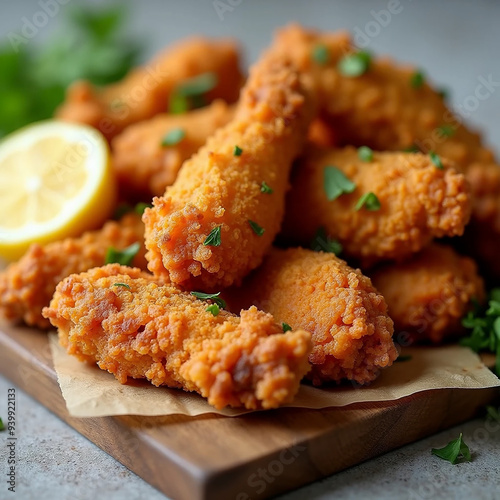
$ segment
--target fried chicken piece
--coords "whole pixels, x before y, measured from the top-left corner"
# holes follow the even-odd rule
[[[97,362],[100,368],[114,374],[121,383],[126,383],[128,377],[147,379],[157,386],[165,385],[199,393],[218,409],[227,406],[251,408],[274,408],[291,401],[298,390],[300,381],[309,368],[307,359],[310,349],[310,333],[300,330],[284,334],[271,315],[259,311],[254,307],[241,312],[241,318],[223,310],[215,316],[207,310],[207,303],[169,284],[162,284],[138,269],[125,268],[115,264],[93,269],[88,272],[68,277],[59,285],[49,308],[44,308],[44,314],[59,330],[60,343],[72,354],[84,361]]]
[[[357,261],[365,268],[384,260],[402,260],[426,246],[435,237],[461,235],[470,216],[470,201],[468,185],[463,175],[450,167],[450,163],[443,158],[443,169],[437,168],[428,155],[405,153],[373,153],[373,160],[369,162],[360,160],[356,148],[348,147],[340,150],[322,150],[312,147],[297,166],[292,190],[288,193],[286,214],[282,234],[290,241],[309,246],[318,228],[323,226],[329,236],[339,240],[344,248],[344,255]],[[334,166],[357,186],[351,194],[343,194],[331,202],[326,195],[325,170]],[[370,210],[364,207],[356,211],[356,205],[361,196],[372,191],[380,202],[380,210]]]
[[[314,106],[304,85],[294,69],[282,58],[269,52],[252,70],[242,94],[236,116],[232,122],[216,132],[199,152],[184,164],[174,184],[168,188],[164,197],[154,199],[152,209],[145,210],[146,240],[148,267],[157,276],[169,275],[172,282],[190,289],[213,290],[239,282],[246,274],[259,265],[279,230],[284,212],[284,203],[291,163],[301,150],[314,112]],[[220,246],[205,245],[206,239],[212,231],[220,231]],[[263,181],[272,189],[272,193],[262,191]]]
[[[126,198],[150,198],[163,195],[166,187],[171,185],[175,180],[182,163],[194,154],[218,128],[227,124],[233,116],[234,110],[223,101],[219,100],[207,107],[180,115],[160,114],[149,120],[132,125],[112,141],[112,152],[113,164],[122,192],[126,193]],[[164,145],[163,140],[168,133],[177,129],[183,131],[185,135],[179,142],[172,145]]]
[[[363,384],[373,381],[382,368],[390,366],[398,355],[392,339],[393,323],[388,315],[386,302],[368,278],[331,253],[316,252],[299,248],[291,248],[284,250],[273,248],[260,267],[245,280],[243,287],[226,292],[231,309],[244,308],[254,305],[271,314],[279,321],[285,322],[294,329],[303,329],[312,333],[313,348],[309,358],[312,367],[307,376],[316,385],[348,379]]]
[[[493,271],[500,278],[500,266],[498,256],[498,246],[500,242],[500,166],[489,149],[484,146],[480,136],[469,129],[463,122],[463,118],[448,107],[442,95],[425,82],[421,85],[411,83],[416,71],[415,67],[397,64],[389,58],[372,58],[368,71],[357,77],[343,76],[338,65],[343,57],[356,51],[347,33],[324,33],[305,29],[296,24],[283,28],[277,35],[274,48],[281,51],[293,60],[302,71],[312,76],[317,88],[322,117],[332,125],[341,144],[360,146],[365,145],[377,150],[402,150],[414,145],[426,153],[432,150],[455,163],[457,169],[464,173],[471,186],[473,208],[471,222],[464,239],[469,241],[474,235],[474,244],[467,247],[471,254],[483,262],[489,274]],[[323,47],[328,55],[327,61],[316,61],[313,55],[316,47]],[[481,77],[479,86],[483,92],[492,84],[485,78]]]
[[[476,263],[471,259],[458,254],[450,247],[436,244],[432,244],[410,260],[400,264],[386,265],[373,272],[372,277],[373,283],[386,299],[389,309],[389,313],[395,324],[396,331],[409,333],[413,341],[429,340],[434,343],[442,342],[445,338],[458,336],[464,332],[460,321],[472,307],[472,298],[482,303],[486,295],[482,278],[478,275]]]
[[[88,124],[98,129],[110,140],[129,125],[152,117],[157,114],[166,111],[169,99],[178,87],[191,78],[207,73],[213,73],[216,78],[216,86],[203,96],[207,103],[218,98],[231,102],[237,101],[242,81],[239,65],[238,48],[234,41],[227,39],[214,40],[201,37],[187,39],[168,48],[147,64],[132,71],[120,82],[98,89],[86,81],[77,81],[68,89],[65,103],[58,109],[57,114],[60,119]]]
[[[42,309],[49,304],[58,283],[70,274],[82,272],[104,264],[108,247],[123,249],[136,242],[142,242],[144,237],[144,226],[139,216],[135,214],[127,214],[119,222],[109,221],[99,230],[85,233],[77,238],[69,238],[44,245],[33,244],[20,260],[9,265],[6,270],[0,273],[0,316],[12,321],[23,320],[26,324],[45,329],[50,327],[49,321],[42,317]],[[133,260],[134,265],[146,269],[145,251],[143,247]]]

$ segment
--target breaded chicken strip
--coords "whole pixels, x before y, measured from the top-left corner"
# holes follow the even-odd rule
[[[272,314],[277,320],[287,323],[294,329],[303,329],[312,333],[313,350],[309,357],[312,368],[307,376],[316,385],[347,379],[363,384],[373,381],[381,369],[391,365],[398,355],[392,340],[393,324],[387,313],[387,306],[383,297],[374,287],[369,279],[332,254],[296,248],[282,250],[274,248],[264,261],[263,265],[250,275],[241,288],[232,290],[227,295],[232,309],[253,305]]]
[[[172,282],[190,289],[213,290],[239,282],[246,274],[259,265],[279,230],[284,212],[284,202],[291,162],[301,150],[314,110],[308,92],[294,69],[282,58],[269,53],[256,64],[242,93],[235,119],[211,137],[200,151],[184,164],[175,183],[168,188],[164,197],[154,199],[152,209],[145,210],[146,240],[148,267],[157,276],[169,275]]]
[[[234,41],[226,39],[210,39],[198,37],[182,41],[168,48],[147,64],[132,71],[120,82],[101,89],[94,88],[88,81],[75,82],[68,90],[66,100],[56,113],[59,118],[75,122],[86,123],[100,130],[109,140],[126,128],[130,124],[150,118],[159,113],[167,111],[169,99],[179,86],[193,77],[211,72],[216,79],[214,88],[202,96],[207,103],[219,97],[231,103],[238,99],[242,78],[239,67],[238,48]]]
[[[44,309],[44,314],[59,330],[60,341],[70,354],[76,355],[80,360],[97,363],[101,369],[110,371],[122,383],[126,383],[128,377],[147,379],[157,386],[165,385],[199,393],[214,407],[274,408],[291,401],[298,390],[300,381],[309,368],[307,359],[310,349],[310,334],[303,331],[284,333],[270,315],[253,308],[241,312],[241,318],[222,310],[215,316],[207,310],[207,303],[171,285],[162,285],[138,269],[110,265],[66,278],[58,287],[49,308]]]
[[[470,216],[470,203],[468,186],[464,176],[451,167],[447,160],[442,159],[443,169],[437,168],[428,155],[405,153],[373,153],[372,161],[361,161],[356,149],[348,147],[340,150],[323,150],[311,148],[297,166],[292,190],[288,194],[283,234],[290,241],[309,246],[318,228],[323,226],[329,236],[339,240],[344,248],[344,255],[361,263],[364,268],[384,260],[402,260],[426,246],[435,237],[461,235]],[[342,194],[331,202],[328,197],[330,183],[328,176],[332,168],[343,173],[356,187],[351,193]],[[361,197],[370,192],[375,193],[381,208],[372,210],[366,205],[360,208],[356,206]]]
[[[84,233],[81,237],[62,240],[45,245],[33,244],[24,256],[17,262],[10,264],[5,271],[0,273],[0,316],[12,321],[23,320],[26,324],[45,329],[50,327],[50,323],[42,316],[42,309],[49,304],[58,283],[70,274],[82,272],[105,263],[106,252],[110,246],[118,250],[126,248],[136,242],[142,242],[144,237],[144,226],[139,216],[135,214],[127,214],[119,222],[109,221],[100,230]],[[141,249],[134,259],[133,264],[146,270],[145,250]]]
[[[355,77],[343,75],[339,68],[339,63],[343,57],[356,52],[349,37],[346,33],[324,33],[305,29],[297,25],[291,25],[279,31],[274,48],[289,56],[301,70],[314,77],[323,118],[334,127],[340,143],[360,146],[365,145],[377,150],[403,150],[414,145],[426,153],[433,151],[455,163],[456,167],[465,174],[471,186],[473,207],[472,222],[467,231],[465,239],[469,241],[474,237],[474,244],[468,248],[471,253],[485,263],[489,273],[493,272],[500,277],[500,260],[497,256],[500,243],[500,166],[491,151],[484,146],[479,135],[473,132],[464,124],[459,108],[452,110],[447,106],[441,94],[433,89],[425,82],[420,82],[415,67],[398,65],[388,58],[373,58],[366,71]],[[478,91],[484,92],[488,87],[488,79],[481,77]],[[318,58],[316,54],[319,49],[324,57]]]
[[[386,265],[373,272],[372,277],[373,283],[386,299],[389,309],[389,313],[395,324],[396,331],[409,333],[413,341],[429,340],[437,344],[447,337],[457,336],[464,332],[460,321],[473,306],[472,300],[474,299],[481,303],[485,301],[485,291],[483,281],[477,272],[477,266],[473,260],[459,255],[452,248],[436,244],[432,244],[410,260],[400,264]]]
[[[166,114],[160,114],[149,120],[132,125],[114,139],[112,143],[112,162],[122,191],[128,197],[145,199],[163,195],[166,187],[173,183],[183,162],[192,156],[216,130],[230,121],[234,113],[233,107],[229,106],[223,101],[217,100],[209,106],[201,109],[178,115]],[[171,144],[166,144],[164,140],[177,131],[179,140],[175,136]]]

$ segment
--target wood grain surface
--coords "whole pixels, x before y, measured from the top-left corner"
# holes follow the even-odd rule
[[[481,407],[499,397],[498,389],[467,390],[452,389],[427,391],[394,402],[362,404],[322,410],[286,409],[255,413],[231,418],[212,415],[193,417],[178,415],[163,417],[128,416],[91,418],[74,418],[68,414],[58,384],[46,335],[36,330],[0,324],[0,371],[13,382],[94,443],[171,498],[181,500],[224,499],[262,499],[290,490],[472,418]]]

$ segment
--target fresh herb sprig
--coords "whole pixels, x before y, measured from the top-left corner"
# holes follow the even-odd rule
[[[464,441],[461,432],[458,438],[449,442],[445,447],[441,448],[433,448],[431,451],[432,454],[437,456],[442,459],[448,461],[454,465],[460,461],[464,461],[471,462],[471,455],[470,450],[468,446]]]
[[[118,250],[110,246],[107,250],[105,258],[105,265],[115,263],[125,266],[130,266],[138,253],[141,247],[140,243],[136,242],[122,250]]]

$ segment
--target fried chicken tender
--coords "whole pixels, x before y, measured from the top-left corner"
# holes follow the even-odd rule
[[[452,248],[436,244],[432,244],[410,260],[400,264],[386,265],[373,272],[372,277],[373,283],[386,299],[389,309],[389,313],[395,324],[396,331],[405,332],[411,335],[413,341],[429,340],[434,343],[442,342],[446,338],[460,335],[464,330],[461,324],[461,319],[472,307],[472,298],[483,303],[485,299],[485,291],[482,278],[478,275],[476,263],[471,259],[457,254]]]
[[[317,90],[322,117],[333,126],[341,144],[360,146],[365,145],[377,150],[402,150],[414,145],[424,152],[434,151],[440,155],[453,161],[458,169],[465,174],[471,186],[473,208],[471,224],[467,230],[466,239],[475,238],[474,245],[469,246],[470,253],[485,263],[488,271],[500,276],[500,261],[497,256],[500,243],[500,166],[489,149],[484,146],[480,136],[469,129],[464,123],[459,113],[454,113],[446,104],[441,94],[433,89],[425,82],[421,85],[412,85],[412,78],[417,71],[415,67],[399,65],[388,58],[373,58],[367,71],[358,77],[343,76],[338,67],[339,61],[346,55],[356,52],[347,33],[324,33],[305,29],[298,25],[291,25],[279,31],[275,43],[275,50],[280,50],[294,61],[301,70],[313,77]],[[329,55],[326,62],[317,62],[313,56],[316,47],[324,47]]]
[[[361,161],[356,148],[348,147],[340,150],[325,150],[311,148],[297,166],[292,190],[288,193],[286,214],[282,234],[290,241],[309,246],[317,229],[323,226],[329,236],[339,240],[344,248],[344,255],[357,261],[365,268],[384,260],[402,260],[426,246],[435,237],[461,235],[470,216],[470,203],[469,190],[465,177],[450,166],[449,162],[443,158],[443,169],[438,169],[427,155],[406,153],[374,153],[372,162]],[[337,167],[357,188],[351,193],[342,195],[330,202],[325,190],[325,167]],[[381,205],[379,210],[370,210],[364,207],[356,211],[356,205],[361,196],[372,191],[377,197]]]
[[[307,376],[316,385],[347,379],[363,384],[373,381],[382,368],[390,366],[398,355],[392,339],[393,323],[388,315],[386,302],[368,278],[331,253],[315,252],[299,248],[281,249],[273,248],[260,267],[246,280],[241,288],[232,290],[227,295],[231,309],[253,305],[271,314],[279,321],[285,322],[295,329],[303,329],[312,333],[313,348],[309,358],[312,367]]]
[[[314,106],[307,89],[293,68],[282,57],[277,57],[271,52],[256,64],[242,93],[235,119],[216,132],[199,152],[184,164],[174,184],[168,188],[164,197],[154,199],[152,209],[145,210],[146,240],[148,267],[157,276],[169,275],[172,282],[190,289],[212,290],[238,283],[246,274],[259,265],[279,230],[284,212],[284,202],[291,163],[300,151],[314,113]],[[211,246],[204,243],[212,231],[220,231],[220,246]],[[272,193],[262,191],[263,181],[272,189]]]
[[[114,374],[121,383],[126,383],[128,377],[147,379],[157,386],[165,385],[199,393],[218,409],[227,406],[251,408],[274,408],[291,401],[298,390],[300,381],[309,368],[307,359],[310,349],[310,333],[301,330],[284,334],[271,316],[254,308],[241,312],[241,318],[223,310],[216,316],[206,310],[208,304],[169,284],[162,284],[138,269],[127,268],[114,264],[69,277],[59,284],[49,308],[44,309],[44,314],[59,330],[60,343],[72,354],[84,361],[97,362],[100,368]]]
[[[130,126],[113,140],[112,145],[113,166],[116,173],[122,192],[126,193],[126,198],[150,198],[163,195],[167,186],[171,185],[175,180],[182,163],[194,154],[218,128],[227,124],[233,116],[234,112],[233,107],[229,106],[222,100],[217,100],[209,106],[180,115],[160,114],[151,119]],[[163,140],[167,133],[177,129],[182,130],[185,135],[178,143],[171,145],[164,145]]]
[[[87,81],[79,81],[70,86],[67,92],[66,100],[56,113],[59,118],[75,122],[86,123],[98,129],[110,140],[129,125],[152,117],[157,114],[166,111],[169,99],[177,87],[190,78],[206,73],[213,73],[217,79],[216,86],[204,96],[207,102],[220,98],[234,103],[238,98],[240,88],[243,80],[239,67],[238,47],[234,41],[227,39],[214,40],[201,37],[196,37],[184,40],[168,48],[147,64],[132,71],[120,82],[98,89],[94,87]]]
[[[63,279],[73,273],[78,273],[104,264],[108,247],[123,249],[136,242],[143,242],[144,234],[144,226],[139,216],[135,214],[127,214],[119,222],[109,221],[99,230],[85,233],[77,238],[69,238],[44,245],[33,244],[19,261],[11,264],[0,275],[0,316],[12,321],[23,320],[26,324],[45,329],[50,327],[49,321],[42,317],[42,309],[49,304],[58,283]],[[146,270],[145,250],[141,250],[134,259],[133,264]]]

